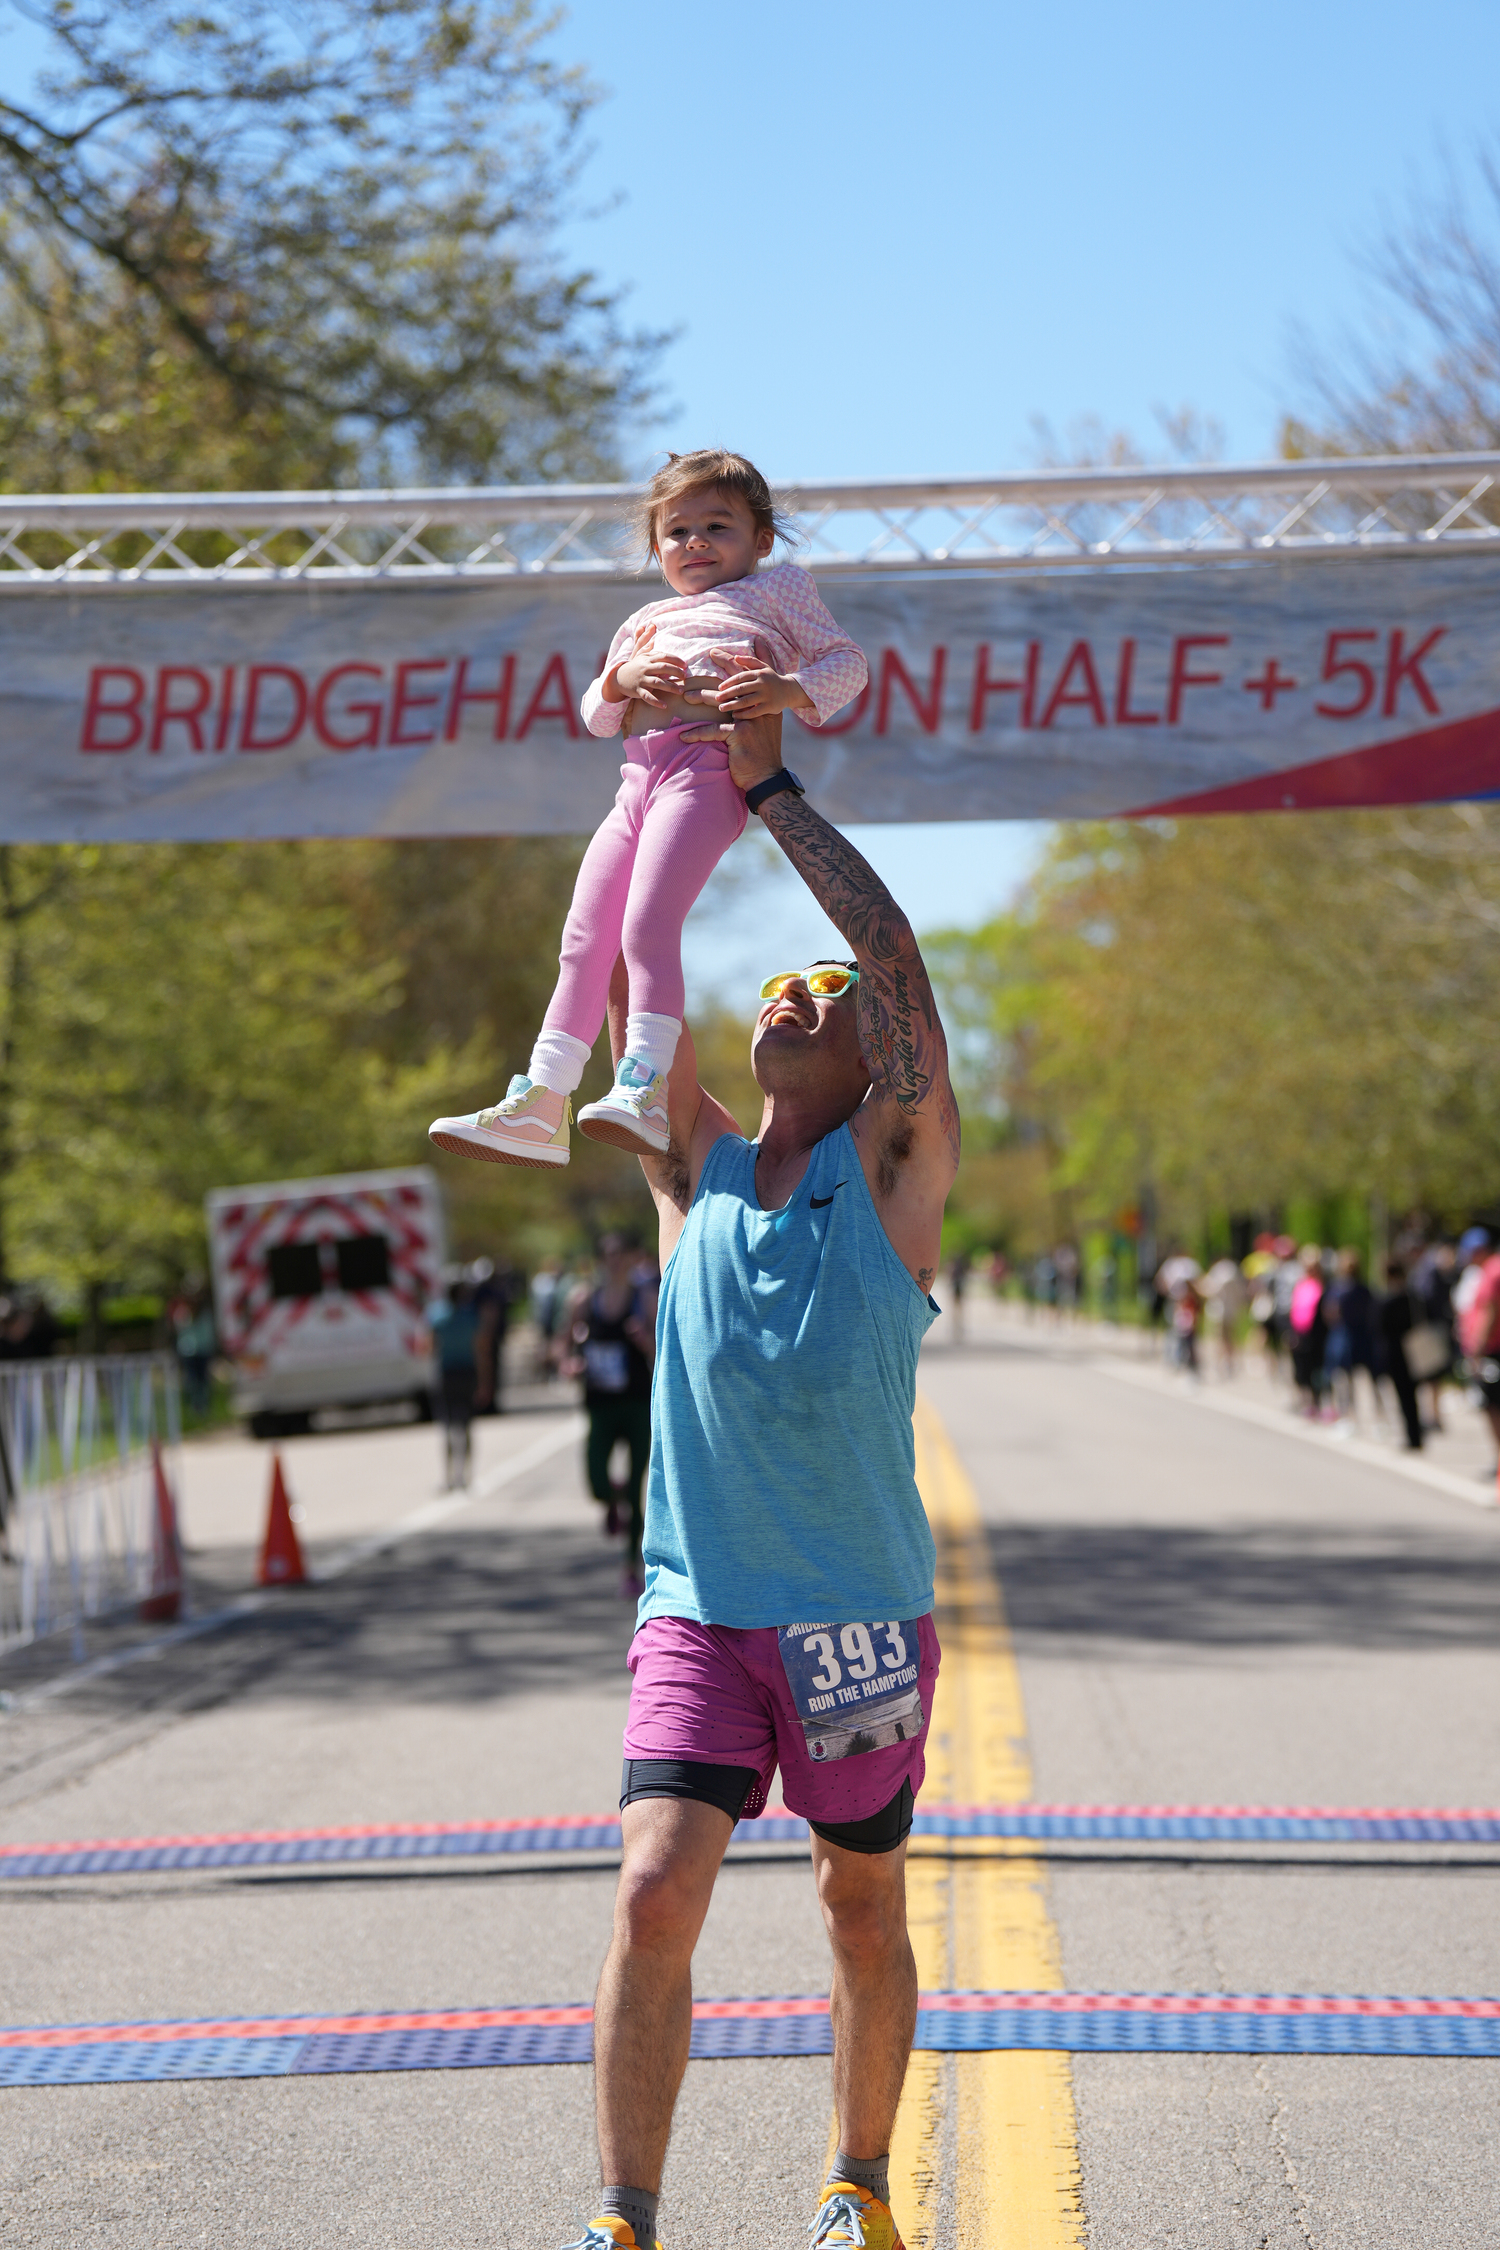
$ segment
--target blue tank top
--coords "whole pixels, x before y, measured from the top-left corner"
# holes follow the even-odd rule
[[[646,1581],[638,1622],[666,1614],[737,1628],[764,1628],[807,1616],[842,1621],[916,1618],[933,1607],[934,1545],[915,1481],[912,1419],[918,1346],[937,1313],[897,1257],[874,1206],[847,1124],[815,1145],[804,1177],[784,1209],[763,1211],[754,1190],[758,1145],[728,1134],[713,1145],[662,1286],[658,1315],[652,1451],[644,1539]]]

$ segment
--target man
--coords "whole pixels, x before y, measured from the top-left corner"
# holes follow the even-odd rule
[[[934,997],[909,924],[872,868],[812,806],[780,761],[780,720],[752,715],[727,737],[732,777],[847,942],[853,958],[767,980],[751,1054],[765,1106],[756,1143],[698,1082],[692,1039],[684,1032],[669,1080],[669,1148],[641,1161],[659,1214],[663,1271],[645,1557],[622,1788],[623,1857],[613,1934],[594,2010],[597,2112],[604,2195],[582,2250],[645,2250],[654,2243],[662,2168],[690,2039],[691,1958],[735,1820],[759,1813],[778,1763],[785,1802],[811,1823],[813,1872],[831,1945],[837,2152],[812,2229],[816,2246],[900,2250],[887,2187],[887,2151],[915,2025],[916,1972],[905,1924],[904,1860],[940,1654],[931,1616],[934,1549],[913,1476],[912,1412],[917,1348],[931,1321],[943,1206],[959,1160],[959,1124]],[[611,995],[611,1040],[621,1052],[628,997],[621,965]]]

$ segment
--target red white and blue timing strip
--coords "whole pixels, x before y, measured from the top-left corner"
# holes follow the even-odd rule
[[[439,1823],[389,1823],[0,1845],[0,1880],[304,1864],[394,1861],[473,1856],[618,1852],[621,1840],[618,1816],[603,1814]],[[1500,1844],[1500,1810],[1157,1805],[1109,1806],[1022,1804],[925,1808],[914,1817],[913,1839],[957,1842],[990,1840],[1231,1843]],[[765,1816],[737,1824],[733,1845],[801,1843],[808,1835],[805,1821],[774,1807]]]

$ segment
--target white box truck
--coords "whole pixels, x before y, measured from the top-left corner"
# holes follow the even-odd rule
[[[206,1208],[220,1349],[234,1367],[234,1403],[256,1436],[282,1436],[311,1427],[314,1415],[403,1403],[424,1417],[431,1413],[432,1366],[424,1313],[440,1289],[445,1250],[443,1215],[437,1178],[429,1168],[413,1168],[226,1188],[209,1194]]]

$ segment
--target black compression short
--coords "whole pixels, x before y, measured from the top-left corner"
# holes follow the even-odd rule
[[[730,1764],[716,1764],[684,1759],[625,1759],[622,1772],[621,1806],[652,1798],[675,1798],[708,1803],[737,1823],[756,1775],[756,1770]],[[868,1855],[881,1855],[898,1848],[911,1832],[914,1804],[910,1780],[906,1778],[890,1801],[873,1815],[859,1821],[839,1823],[809,1822],[809,1826],[824,1840],[841,1848]]]

